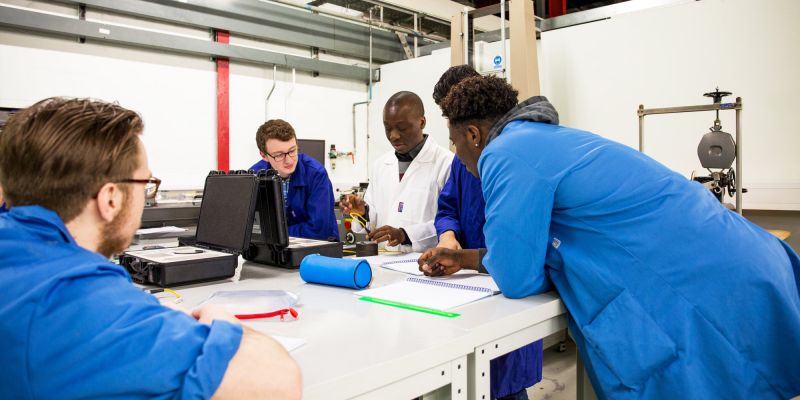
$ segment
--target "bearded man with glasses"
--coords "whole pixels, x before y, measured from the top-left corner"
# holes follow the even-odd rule
[[[256,134],[256,142],[262,159],[249,168],[255,172],[272,169],[283,179],[283,192],[289,235],[295,237],[338,241],[338,228],[334,212],[334,204],[333,187],[324,166],[310,156],[300,153],[294,129],[288,122],[280,119],[274,119],[266,122],[259,127]]]
[[[139,137],[144,127],[139,115],[118,105],[85,99],[48,98],[12,116],[0,137],[0,177],[4,199],[12,208],[0,217],[0,342],[5,343],[0,356],[0,385],[3,398],[269,398],[300,399],[302,390],[298,365],[277,342],[242,325],[223,308],[205,306],[188,313],[162,306],[156,298],[134,286],[124,268],[107,260],[125,249],[139,226],[146,197],[154,197],[161,181],[153,177],[148,167],[146,151]]]

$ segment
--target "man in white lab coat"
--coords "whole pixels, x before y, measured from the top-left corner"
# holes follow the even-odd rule
[[[434,221],[437,210],[437,199],[450,173],[450,168],[454,155],[448,150],[438,145],[423,132],[426,122],[422,100],[413,92],[401,91],[391,96],[384,107],[383,118],[386,135],[395,150],[382,156],[375,162],[364,199],[351,195],[342,200],[341,206],[345,216],[355,212],[368,220],[368,227],[378,227],[368,230],[368,239],[380,243],[385,242],[389,246],[400,246],[401,251],[422,251],[436,245],[437,238]],[[362,227],[358,224],[352,224],[357,232]]]

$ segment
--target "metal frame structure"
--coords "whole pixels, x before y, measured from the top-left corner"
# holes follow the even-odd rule
[[[371,392],[353,398],[360,400],[395,398],[413,398],[418,397],[420,393],[430,393],[437,389],[450,385],[449,398],[453,400],[468,400],[468,391],[467,356],[462,356],[454,360],[447,362]]]
[[[742,101],[741,97],[737,97],[735,103],[716,103],[703,105],[645,109],[644,105],[640,105],[637,111],[639,119],[639,151],[644,153],[644,117],[648,115],[681,113],[694,112],[735,110],[736,128],[735,126],[736,160],[736,212],[741,215],[742,213],[742,197],[743,189],[742,179],[743,175],[742,170],[741,113],[742,109]]]
[[[275,0],[280,4],[265,2],[256,2],[244,0],[234,0],[222,2],[210,0],[194,0],[190,2],[167,0],[156,2],[139,0],[135,1],[93,0],[54,0],[69,5],[85,5],[90,8],[188,26],[225,30],[233,34],[297,46],[315,47],[334,54],[366,60],[369,50],[365,39],[369,32],[368,19],[330,12],[315,7],[305,6],[286,0]],[[424,38],[431,43],[438,40],[402,27],[396,27],[373,21],[372,25],[383,30],[374,31],[374,58],[381,63],[397,61],[404,59],[401,46],[392,32],[399,31]]]
[[[526,98],[540,94],[540,88],[536,39],[534,5],[532,0],[511,0],[506,5],[506,0],[502,0],[499,4],[473,10],[465,9],[460,13],[453,16],[451,26],[451,65],[473,64],[473,57],[474,35],[472,35],[472,21],[476,18],[500,12],[500,36],[502,43],[504,56],[502,74],[519,92],[520,98]],[[509,17],[509,37],[513,39],[510,44],[510,58],[505,46],[506,30],[505,18],[507,9]]]
[[[612,18],[616,16],[651,8],[688,3],[696,0],[630,0],[624,2],[545,19],[536,17],[536,30],[537,36],[544,32],[592,22],[600,21]],[[504,32],[499,30],[474,34],[474,41],[492,42],[501,40]],[[439,49],[450,47],[450,41],[444,41],[437,43],[420,47],[420,55],[428,55]],[[499,13],[499,5],[485,7],[486,15]],[[542,0],[535,0],[535,8],[540,10]]]
[[[554,332],[567,329],[567,318],[564,314],[556,318],[548,319],[505,336],[493,340],[475,348],[473,353],[469,354],[469,369],[472,376],[470,380],[470,399],[486,400],[491,398],[490,394],[490,361],[543,338]],[[586,392],[577,392],[577,398],[586,400],[591,399]]]
[[[377,80],[378,72],[368,68],[232,44],[226,44],[182,35],[86,20],[87,9],[193,28],[206,29],[210,32],[224,31],[236,36],[292,46],[308,47],[314,52],[322,52],[381,64],[407,59],[403,48],[413,44],[417,56],[418,44],[433,43],[446,38],[420,32],[416,29],[392,25],[373,18],[372,8],[369,16],[357,17],[325,10],[287,0],[276,0],[272,2],[195,0],[191,2],[175,0],[148,1],[78,0],[50,0],[53,2],[75,7],[77,18],[71,15],[61,15],[8,5],[0,5],[0,27],[66,37],[77,37],[81,42],[90,41],[154,49],[184,54],[199,55],[249,63],[273,65],[367,82],[373,73],[372,80]],[[414,13],[415,27],[422,18],[433,19]],[[405,35],[400,41],[394,32],[401,32]],[[384,5],[374,5],[380,9],[382,16]]]

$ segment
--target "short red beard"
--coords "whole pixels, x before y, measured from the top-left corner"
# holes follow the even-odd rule
[[[121,211],[114,219],[103,226],[101,234],[102,236],[97,252],[108,258],[120,253],[126,249],[131,244],[132,236],[126,235],[123,231],[123,227],[127,224],[131,214],[129,191],[122,191],[123,196]]]

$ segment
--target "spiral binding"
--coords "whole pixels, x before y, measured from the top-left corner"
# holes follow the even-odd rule
[[[411,277],[408,277],[407,280],[409,282],[419,283],[437,286],[441,287],[457,289],[475,291],[492,294],[495,292],[490,289],[481,287],[471,286],[448,282],[440,280],[434,280]]]
[[[416,259],[405,259],[401,260],[398,260],[383,262],[382,265],[398,264],[407,263],[415,263],[415,264],[419,261]]]

